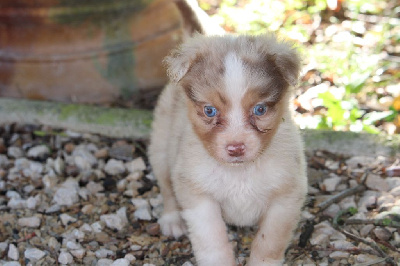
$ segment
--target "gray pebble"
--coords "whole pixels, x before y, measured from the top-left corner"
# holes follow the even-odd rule
[[[18,248],[13,244],[11,244],[10,243],[8,252],[7,256],[11,259],[17,261],[19,260],[19,253]]]
[[[35,248],[29,248],[25,250],[24,255],[26,259],[32,260],[36,261],[41,259],[42,258],[46,255],[46,253],[39,249]]]
[[[31,216],[33,217],[26,217],[18,219],[17,223],[18,223],[19,226],[24,227],[37,228],[39,227],[41,223],[41,219],[40,218],[36,216]]]

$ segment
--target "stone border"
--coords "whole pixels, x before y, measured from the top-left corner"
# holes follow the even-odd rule
[[[100,134],[111,137],[125,137],[137,139],[147,139],[150,132],[152,117],[152,112],[148,110],[144,110],[100,107],[78,104],[70,104],[40,101],[22,100],[18,99],[0,98],[0,123],[12,123],[14,122],[32,124],[39,124],[68,129],[75,131]],[[303,130],[303,137],[307,150],[315,150],[319,149],[350,156],[360,155],[371,156],[381,155],[392,156],[400,156],[400,136],[375,135],[363,133],[310,130]]]

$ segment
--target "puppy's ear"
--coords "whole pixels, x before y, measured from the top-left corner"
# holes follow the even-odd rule
[[[300,66],[301,62],[299,55],[293,48],[287,47],[282,51],[278,51],[274,56],[276,65],[278,68],[283,77],[291,86],[295,86],[297,84],[300,70]]]
[[[171,54],[164,59],[164,61],[167,67],[167,73],[171,81],[177,83],[185,76],[198,56],[196,52],[190,53],[192,52],[187,51],[184,46],[181,46],[181,47],[171,52]]]

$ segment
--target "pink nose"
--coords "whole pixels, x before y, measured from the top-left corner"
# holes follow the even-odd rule
[[[234,157],[239,157],[244,155],[245,151],[245,145],[242,143],[233,143],[226,146],[227,153],[228,151],[229,156]]]

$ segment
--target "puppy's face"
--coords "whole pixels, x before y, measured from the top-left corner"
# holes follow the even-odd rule
[[[188,113],[193,126],[194,130],[211,156],[223,163],[238,164],[253,161],[264,151],[279,125],[283,120],[283,113],[287,107],[287,103],[284,99],[291,81],[297,79],[299,64],[297,55],[284,44],[279,44],[273,38],[251,37],[234,38],[230,37],[201,37],[195,49],[186,61],[181,61],[181,67],[175,75],[182,75],[177,82],[184,90],[188,99]],[[185,46],[178,53],[178,55],[167,60],[181,60],[185,55]]]

